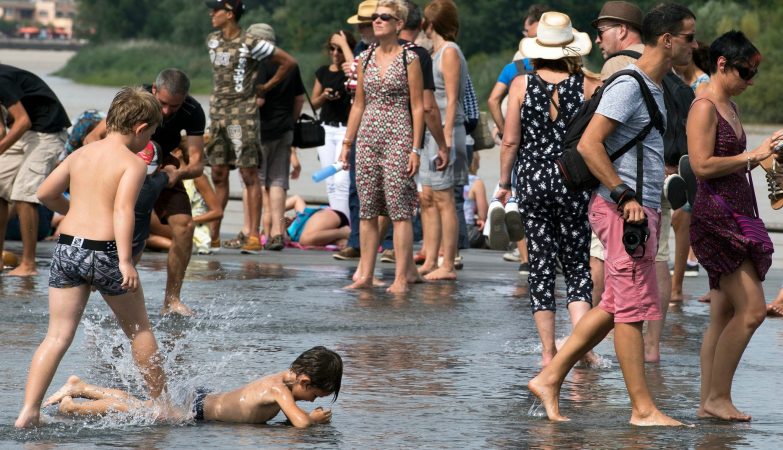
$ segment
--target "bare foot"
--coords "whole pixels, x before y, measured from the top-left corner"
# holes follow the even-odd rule
[[[175,314],[186,317],[190,317],[194,316],[194,312],[187,306],[183,302],[179,301],[172,301],[167,304],[169,305],[164,305],[161,311],[161,315]]]
[[[40,423],[40,412],[38,409],[30,411],[26,410],[23,408],[19,415],[14,424],[16,428],[28,428],[38,426]]]
[[[414,270],[409,271],[407,278],[407,283],[410,284],[414,284],[423,283],[424,279],[420,276],[417,270],[413,269]]]
[[[651,345],[649,346],[645,344],[644,361],[647,363],[656,363],[660,362],[660,347],[656,345]]]
[[[34,264],[29,264],[23,263],[18,266],[5,274],[6,276],[25,277],[29,277],[38,275],[37,269]]]
[[[700,406],[697,410],[696,414],[697,418],[702,419],[706,419],[713,418],[715,417],[708,413],[704,410],[703,406]]]
[[[634,413],[633,413],[629,423],[638,426],[684,426],[686,425],[668,416],[660,411],[656,409],[650,414],[643,417]]]
[[[710,298],[710,293],[708,292],[703,295],[704,296],[699,297],[698,301],[704,303],[710,303],[711,299]]]
[[[601,360],[593,351],[590,351],[585,354],[580,361],[583,367],[590,368],[596,368],[600,366]]]
[[[437,266],[433,264],[427,265],[425,262],[425,264],[417,268],[419,274],[422,275],[426,275],[436,270]]]
[[[65,397],[71,397],[78,396],[78,393],[82,391],[85,384],[79,377],[73,375],[68,378],[66,383],[57,391],[44,402],[42,406],[46,407],[47,406],[58,403]]]
[[[672,291],[670,299],[670,303],[680,303],[684,301],[684,297],[682,293],[683,292],[676,292]]]
[[[343,288],[345,289],[369,289],[375,286],[375,278],[370,279],[358,279],[354,281],[355,282]]]
[[[401,281],[396,280],[385,290],[389,293],[398,294],[402,294],[408,292],[408,284],[406,280]]]
[[[529,390],[540,399],[546,411],[549,420],[558,422],[569,421],[567,417],[560,415],[559,410],[559,399],[561,382],[552,382],[548,383],[543,380],[540,374],[528,382],[528,386]]]
[[[774,302],[767,305],[767,315],[773,317],[783,317],[783,302]]]
[[[352,281],[356,282],[357,281],[358,281],[361,275],[361,265],[358,265],[352,276]]]
[[[448,270],[441,267],[436,270],[431,272],[423,277],[428,281],[445,280],[457,280],[457,273],[453,270]]]
[[[718,419],[729,421],[740,421],[745,422],[750,421],[752,417],[738,410],[730,400],[713,400],[707,399],[703,406],[703,411]]]
[[[63,414],[68,414],[74,411],[75,402],[71,396],[64,396],[60,401],[58,411]]]

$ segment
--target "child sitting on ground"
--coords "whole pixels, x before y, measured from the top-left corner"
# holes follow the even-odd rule
[[[294,427],[303,428],[316,424],[328,423],[331,419],[331,410],[318,407],[308,414],[296,405],[297,401],[313,401],[319,397],[334,396],[333,401],[337,399],[340,390],[343,368],[341,356],[321,345],[305,351],[285,371],[264,377],[230,392],[222,393],[209,393],[203,389],[198,389],[189,411],[177,410],[160,416],[160,420],[187,420],[261,424],[270,420],[282,411]],[[71,376],[65,385],[46,401],[45,406],[59,403],[60,413],[82,416],[97,416],[112,412],[130,412],[143,409],[149,410],[155,407],[150,401],[143,401],[122,390],[101,387],[88,384],[75,376]],[[91,401],[77,402],[73,398],[85,398]]]

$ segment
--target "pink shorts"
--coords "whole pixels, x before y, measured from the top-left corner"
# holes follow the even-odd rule
[[[622,241],[624,220],[616,208],[616,203],[610,202],[595,194],[589,204],[589,220],[593,230],[605,248],[605,276],[604,281],[605,287],[599,306],[608,313],[613,314],[615,322],[628,323],[662,319],[655,264],[655,260],[660,232],[660,212],[647,207],[643,207],[651,233],[645,245],[644,257],[632,259],[625,250]],[[637,249],[640,256],[641,250]]]

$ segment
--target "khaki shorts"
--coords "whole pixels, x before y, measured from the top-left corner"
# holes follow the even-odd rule
[[[667,199],[662,194],[661,202],[660,233],[658,244],[658,248],[655,260],[657,262],[668,262],[670,255],[669,241],[671,230],[672,211],[671,206]],[[594,232],[591,235],[590,256],[604,261],[604,247]]]
[[[31,203],[39,203],[36,193],[41,184],[54,168],[58,159],[64,148],[67,134],[65,130],[54,133],[44,133],[33,131],[28,131],[23,134],[20,139],[0,156],[0,198],[9,201],[19,201]]]
[[[258,114],[255,110],[253,113],[237,114],[220,118],[213,117],[210,126],[210,141],[207,145],[205,151],[210,165],[215,166],[225,165],[235,168],[258,168],[260,151],[259,120]]]
[[[258,174],[259,180],[264,187],[279,187],[285,190],[289,190],[289,175],[291,151],[291,145],[293,141],[293,131],[287,131],[282,136],[277,139],[266,141],[262,140],[260,161]]]

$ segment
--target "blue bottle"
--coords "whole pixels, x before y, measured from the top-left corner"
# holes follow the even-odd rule
[[[323,168],[316,172],[312,176],[312,180],[315,182],[319,182],[333,175],[342,170],[343,170],[343,166],[342,162],[337,162],[329,166]]]

